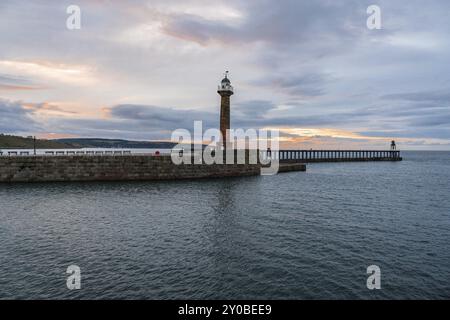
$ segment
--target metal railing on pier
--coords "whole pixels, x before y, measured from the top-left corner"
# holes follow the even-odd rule
[[[327,162],[350,161],[398,161],[402,160],[399,150],[272,150],[257,150],[258,157],[266,162],[270,159],[278,160],[282,163],[309,162]],[[137,153],[130,150],[93,150],[89,151],[73,150],[60,150],[44,151],[38,154],[40,156],[113,156],[130,155],[167,156],[174,153],[181,155],[202,156],[202,150],[193,150],[173,149],[163,152],[159,152]],[[6,151],[0,151],[0,156],[32,156],[34,152],[15,150]],[[235,157],[241,152],[246,150],[234,150]],[[248,157],[249,149],[246,157]]]
[[[337,161],[355,161],[388,160],[397,161],[402,160],[399,150],[323,150],[277,150],[275,151],[267,150],[265,151],[260,151],[260,157],[267,159],[269,158],[278,160],[281,162],[314,162]]]
[[[44,156],[79,156],[88,155],[86,156],[93,155],[103,155],[107,156],[110,155],[114,156],[123,155],[130,155],[133,153],[129,150],[118,151],[116,150],[113,151],[109,150],[104,150],[86,151],[64,150],[40,151],[36,154],[32,151],[18,151],[0,151],[0,156],[31,156],[35,155]]]

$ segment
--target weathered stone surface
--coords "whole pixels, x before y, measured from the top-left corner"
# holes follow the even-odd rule
[[[281,163],[279,168],[279,172],[284,172],[301,171],[306,171],[306,165],[302,163]]]
[[[190,164],[176,165],[172,163],[170,156],[162,156],[158,157],[143,155],[125,156],[22,156],[0,157],[0,182],[33,182],[56,181],[93,181],[122,180],[159,180],[207,178],[256,175],[260,175],[260,164],[240,164],[220,165]]]

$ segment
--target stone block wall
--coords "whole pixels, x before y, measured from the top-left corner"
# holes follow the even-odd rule
[[[260,174],[260,164],[235,164],[223,165],[187,164],[177,165],[173,164],[170,156],[131,155],[115,156],[89,156],[79,155],[77,156],[6,156],[0,157],[0,182],[38,182],[61,181],[109,181],[142,180],[160,180],[206,178],[258,175]]]

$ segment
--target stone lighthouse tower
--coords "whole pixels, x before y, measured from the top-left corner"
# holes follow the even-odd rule
[[[233,87],[228,77],[228,70],[225,74],[224,80],[223,78],[221,83],[218,87],[218,93],[221,97],[220,123],[220,129],[222,136],[222,140],[223,138],[222,144],[224,148],[228,148],[229,144],[229,137],[226,131],[230,129],[230,98],[233,93]]]

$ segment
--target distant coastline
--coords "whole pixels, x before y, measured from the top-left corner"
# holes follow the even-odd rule
[[[153,141],[134,141],[119,139],[86,138],[78,138],[56,139],[49,140],[43,139],[37,139],[34,141],[33,137],[25,137],[0,134],[0,149],[33,149],[35,145],[37,149],[67,149],[90,148],[127,148],[154,149],[152,148],[161,149],[172,149],[176,144],[171,142]]]

